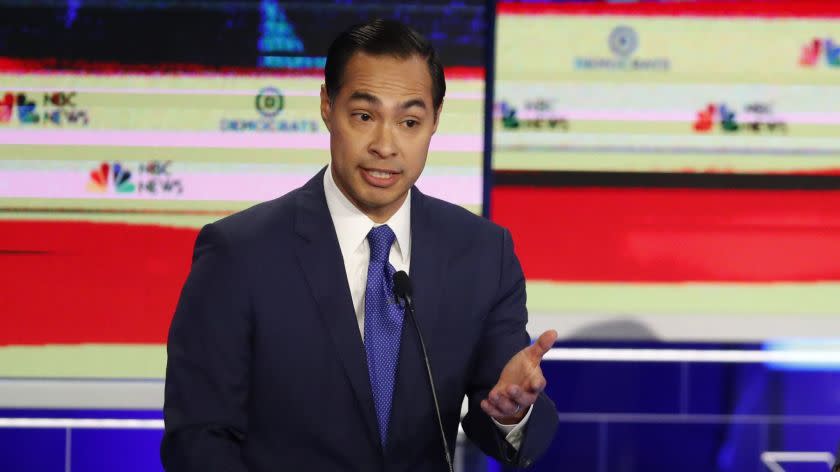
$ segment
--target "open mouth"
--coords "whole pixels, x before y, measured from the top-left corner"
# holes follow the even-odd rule
[[[378,187],[388,187],[396,182],[400,174],[400,172],[381,169],[372,169],[362,168],[362,174],[365,180],[371,185]]]

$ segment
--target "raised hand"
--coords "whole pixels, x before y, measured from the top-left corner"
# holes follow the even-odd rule
[[[481,401],[481,408],[490,416],[503,424],[515,424],[522,420],[528,410],[535,402],[538,396],[546,388],[546,381],[539,366],[543,357],[552,347],[558,336],[557,332],[552,329],[541,334],[535,343],[519,352],[510,359],[504,368],[497,383],[489,393],[487,398]]]

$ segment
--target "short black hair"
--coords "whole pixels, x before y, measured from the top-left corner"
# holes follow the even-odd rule
[[[327,94],[331,101],[338,95],[346,65],[355,53],[360,52],[372,55],[387,55],[406,60],[415,54],[426,60],[432,81],[432,95],[435,114],[442,103],[445,94],[446,86],[443,68],[434,48],[428,40],[416,31],[401,22],[390,20],[376,19],[369,22],[355,25],[338,35],[329,47],[325,68],[325,83]]]

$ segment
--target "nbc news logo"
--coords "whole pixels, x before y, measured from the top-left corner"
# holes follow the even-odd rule
[[[803,46],[799,61],[800,66],[804,67],[813,68],[819,64],[821,58],[824,58],[826,63],[830,67],[840,67],[840,44],[829,38],[825,39],[815,38],[810,42]]]
[[[97,168],[91,171],[89,180],[86,189],[91,192],[104,193],[109,189],[109,183],[117,193],[130,193],[135,192],[136,188],[135,184],[131,182],[131,172],[120,163],[118,161],[111,164],[104,162]]]

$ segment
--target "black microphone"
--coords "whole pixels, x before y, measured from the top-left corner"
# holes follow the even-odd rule
[[[454,472],[453,464],[449,452],[448,444],[446,439],[441,417],[441,414],[437,397],[430,364],[422,334],[416,319],[415,311],[412,294],[412,287],[410,279],[406,272],[400,271],[395,273],[393,280],[394,296],[401,301],[406,308],[406,313],[411,319],[417,333],[424,360],[435,411],[437,421],[439,428],[445,456],[449,472]]]

